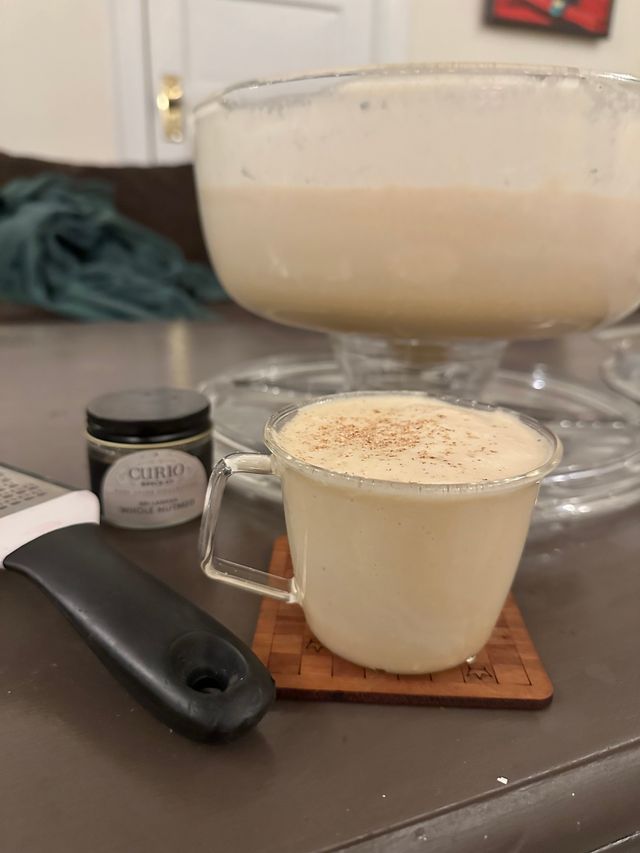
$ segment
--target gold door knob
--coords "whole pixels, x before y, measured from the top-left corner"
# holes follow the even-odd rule
[[[156,104],[159,112],[164,135],[166,140],[173,143],[180,143],[184,140],[182,107],[183,91],[180,77],[173,75],[163,75],[161,86],[156,98]]]

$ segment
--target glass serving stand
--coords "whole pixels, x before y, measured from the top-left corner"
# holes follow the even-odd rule
[[[268,359],[213,379],[205,388],[215,403],[217,452],[261,448],[261,431],[270,412],[293,399],[347,389],[418,389],[501,404],[532,414],[557,430],[567,450],[563,464],[544,484],[536,517],[537,525],[618,509],[640,499],[638,406],[632,401],[536,370],[515,373],[499,369],[505,341],[549,338],[608,326],[633,311],[640,301],[640,81],[626,76],[547,67],[447,64],[370,68],[243,84],[216,95],[195,110],[195,169],[202,224],[212,260],[226,289],[241,306],[277,322],[322,331],[330,334],[333,357]]]
[[[604,330],[597,337],[609,347],[611,353],[602,366],[602,374],[604,379],[613,389],[635,401],[640,403],[640,324],[622,326]]]

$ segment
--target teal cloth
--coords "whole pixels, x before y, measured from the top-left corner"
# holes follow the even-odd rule
[[[203,265],[187,262],[176,244],[120,214],[114,206],[109,186],[100,182],[73,179],[61,175],[45,173],[34,177],[13,180],[0,189],[0,300],[38,306],[60,315],[87,321],[110,320],[141,320],[157,318],[192,318],[212,316],[206,304],[227,298],[212,270]]]

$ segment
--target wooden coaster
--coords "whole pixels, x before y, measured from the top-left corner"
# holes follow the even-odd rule
[[[320,645],[310,632],[301,607],[267,599],[263,599],[252,645],[253,650],[273,674],[279,698],[291,698],[401,704],[417,704],[535,709],[547,706],[553,697],[553,688],[526,628],[515,600],[510,593],[488,643],[476,657],[474,662],[429,675],[399,676],[363,668],[336,656]],[[292,569],[287,537],[275,539],[270,568],[272,574],[282,577],[291,577]]]

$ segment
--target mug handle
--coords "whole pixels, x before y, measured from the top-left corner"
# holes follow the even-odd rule
[[[214,550],[216,530],[224,491],[228,480],[234,474],[276,475],[272,467],[271,456],[267,454],[238,452],[229,454],[218,461],[212,471],[205,498],[199,541],[199,547],[201,567],[205,574],[211,578],[233,586],[288,603],[298,603],[298,596],[294,579],[280,578],[263,571],[229,561],[217,556]]]

